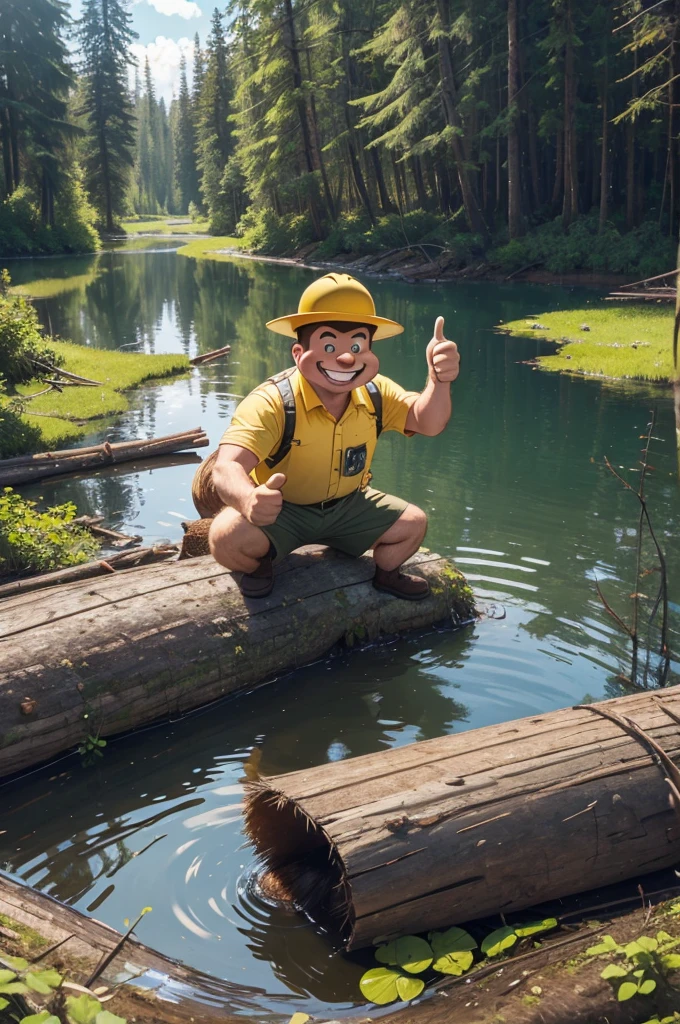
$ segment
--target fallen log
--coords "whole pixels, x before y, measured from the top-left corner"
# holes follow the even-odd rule
[[[374,566],[371,558],[349,559],[320,546],[308,546],[288,557],[277,570],[277,583],[270,598],[246,602],[232,574],[217,565],[210,556],[141,568],[65,585],[56,590],[22,594],[6,599],[0,607],[0,776],[15,772],[77,745],[94,728],[103,737],[194,708],[245,687],[250,687],[327,654],[338,642],[353,643],[445,621],[459,623],[474,614],[471,589],[448,559],[422,551],[410,563],[431,582],[431,595],[414,604],[377,592],[372,585]]]
[[[119,951],[97,980],[97,984],[118,985],[113,1001],[105,1003],[106,1009],[117,1015],[144,1024],[243,1024],[247,1011],[256,1016],[261,1006],[264,991],[227,982],[186,966],[150,948],[132,936],[121,945],[122,935],[112,928],[22,884],[0,875],[0,914],[7,923],[3,928],[2,949],[5,953],[23,956],[30,961],[40,958],[40,967],[54,966],[69,980],[84,985],[95,969],[119,946]],[[121,976],[132,979],[120,986]]]
[[[125,551],[107,558],[23,579],[16,580],[0,585],[0,599],[77,581],[91,578],[142,565],[147,565],[160,561],[167,561],[178,556],[180,549],[178,545],[161,545],[156,547],[137,548]]]
[[[89,532],[107,542],[107,545],[111,547],[127,547],[132,544],[139,543],[142,539],[142,535],[128,535],[116,530],[112,530],[101,525],[104,517],[98,516],[81,515],[73,520],[73,522],[86,528]]]
[[[230,353],[231,349],[231,345],[226,345],[224,347],[201,354],[189,360],[192,366],[197,366],[217,359]]]
[[[0,486],[14,486],[35,481],[47,477],[69,473],[146,458],[175,453],[208,445],[208,437],[200,427],[194,430],[155,439],[140,439],[112,444],[108,442],[86,448],[44,453],[0,461]]]
[[[672,802],[680,757],[680,685],[657,693],[645,692],[594,705],[571,708],[317,767],[251,784],[247,805],[247,828],[270,868],[311,916],[334,923],[350,949],[369,945],[381,938],[427,930],[526,907],[675,864],[680,858],[680,817]]]

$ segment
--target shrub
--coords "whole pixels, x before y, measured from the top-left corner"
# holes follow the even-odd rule
[[[19,413],[12,405],[0,405],[0,459],[11,458],[18,455],[38,449],[41,439],[41,433],[39,429],[22,418]],[[0,400],[5,389],[0,380]]]
[[[8,294],[10,279],[7,271],[3,269],[0,273],[0,375],[11,392],[18,384],[28,382],[34,375],[31,359],[46,359],[54,363],[57,359],[56,353],[45,342],[35,309],[27,300],[19,296]]]
[[[237,234],[242,238],[244,248],[266,254],[282,254],[294,252],[313,241],[313,230],[310,218],[304,214],[279,217],[272,209],[257,209],[250,207],[237,224]]]
[[[43,512],[39,511],[36,502],[25,499],[8,487],[0,495],[0,572],[13,575],[46,571],[79,564],[91,560],[99,551],[99,544],[87,530],[72,522],[76,514],[76,507],[71,503],[49,507]]]
[[[22,185],[10,196],[0,203],[0,256],[7,256],[80,252],[91,252],[99,248],[99,236],[94,226],[96,214],[87,197],[83,184],[80,169],[74,164],[64,176],[55,203],[55,226],[46,226],[41,222],[39,201],[35,191],[27,184]]]

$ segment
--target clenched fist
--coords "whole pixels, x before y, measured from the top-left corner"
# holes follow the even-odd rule
[[[449,383],[454,381],[459,373],[460,356],[456,344],[444,338],[444,318],[440,316],[436,319],[433,336],[427,347],[426,354],[431,379],[436,382],[443,383]]]
[[[247,507],[244,511],[245,518],[255,526],[265,526],[273,524],[281,511],[283,500],[281,489],[287,481],[284,473],[274,473],[265,484],[260,485],[253,489],[248,501]]]

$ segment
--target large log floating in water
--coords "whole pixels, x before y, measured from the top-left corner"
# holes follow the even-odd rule
[[[209,441],[201,427],[180,433],[151,439],[140,439],[114,443],[104,442],[98,445],[18,457],[0,461],[0,486],[13,486],[29,483],[53,476],[90,470],[126,462],[173,454],[208,445]]]
[[[680,858],[680,819],[673,803],[680,757],[680,685],[657,693],[647,692],[588,706],[579,706],[321,766],[252,783],[247,805],[247,829],[270,865],[270,876],[314,917],[329,919],[344,936],[348,949],[370,945],[375,941],[520,909],[676,864]]]
[[[317,545],[299,549],[277,568],[277,583],[270,598],[245,601],[232,574],[217,565],[210,556],[134,569],[5,599],[0,605],[0,776],[23,769],[79,744],[89,733],[107,736],[192,709],[230,693],[257,684],[323,656],[340,641],[350,644],[446,621],[462,622],[473,614],[472,592],[449,560],[423,550],[409,563],[431,582],[431,595],[419,602],[408,602],[377,592],[371,584],[374,568],[371,558],[350,559]]]

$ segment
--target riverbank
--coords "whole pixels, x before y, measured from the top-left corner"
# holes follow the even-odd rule
[[[674,371],[672,346],[674,318],[671,305],[614,305],[608,303],[599,308],[592,307],[531,315],[524,319],[498,325],[497,332],[518,337],[532,336],[558,344],[559,348],[555,354],[537,356],[533,362],[542,369],[554,372],[661,383],[668,383]]]
[[[12,408],[21,423],[30,428],[25,434],[23,443],[18,443],[16,450],[3,452],[3,458],[43,450],[50,450],[71,444],[93,429],[92,422],[126,412],[130,405],[125,393],[153,380],[158,380],[187,373],[190,368],[189,357],[182,355],[153,355],[124,353],[93,348],[62,341],[50,341],[50,346],[60,360],[60,368],[76,375],[100,382],[100,386],[71,386],[30,397],[44,390],[45,385],[37,379],[16,387],[16,395],[0,395],[0,410]]]
[[[151,234],[178,235],[204,235],[208,238],[208,219],[192,221],[190,217],[174,216],[165,217],[137,216],[123,219],[120,225],[126,235]]]

